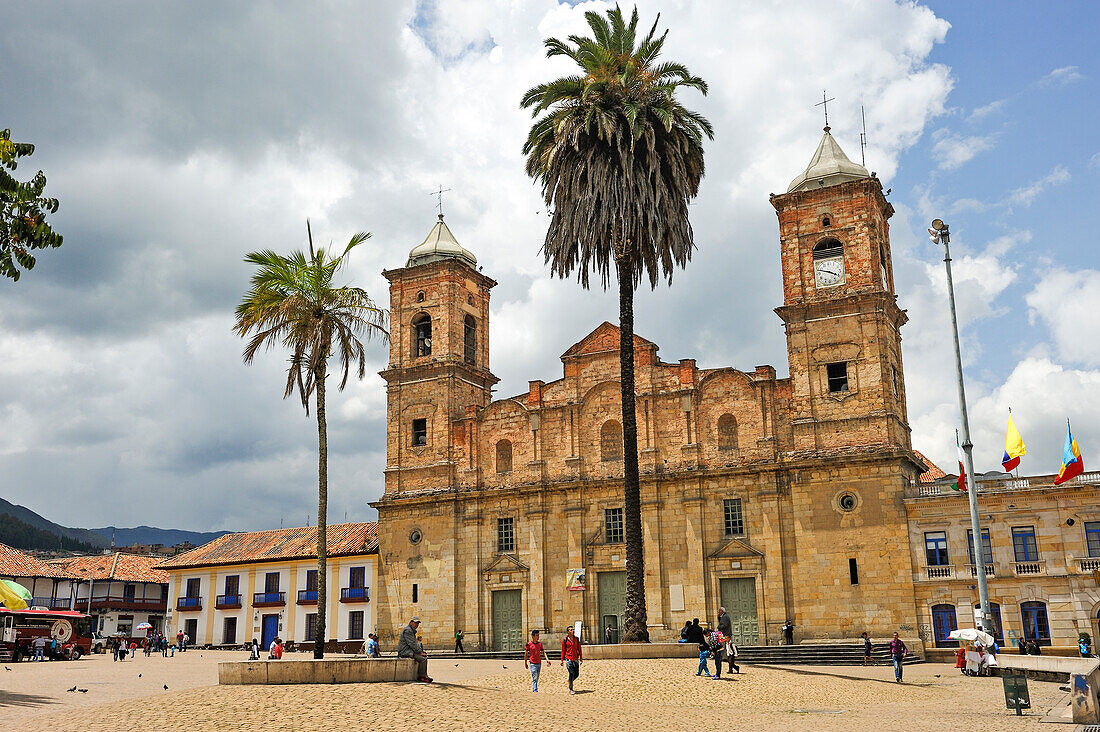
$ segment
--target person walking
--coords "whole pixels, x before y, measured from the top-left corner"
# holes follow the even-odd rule
[[[179,629],[176,635],[176,648],[182,652],[183,648],[184,638],[184,634],[182,629]]]
[[[740,674],[740,668],[736,663],[736,659],[739,654],[738,648],[733,641],[732,636],[727,641],[725,650],[729,666],[728,673],[736,673]]]
[[[47,638],[44,636],[38,636],[33,641],[32,645],[34,653],[32,661],[41,661],[45,660],[44,655],[47,642]]]
[[[876,664],[873,658],[873,646],[868,633],[865,630],[860,636],[863,642],[864,650],[863,666],[872,665],[876,665]]]
[[[725,637],[718,631],[712,631],[708,637],[708,643],[710,651],[715,663],[715,673],[710,677],[714,680],[720,680],[725,650]]]
[[[456,629],[455,634],[455,653],[464,653],[464,650],[462,642],[463,632],[461,629]]]
[[[531,631],[531,640],[526,644],[525,651],[525,668],[529,668],[532,679],[532,692],[538,692],[538,682],[541,671],[543,658],[549,663],[549,659],[540,640],[540,631],[536,629]]]
[[[434,681],[427,674],[428,659],[417,637],[417,632],[421,624],[420,617],[413,616],[408,625],[404,627],[399,638],[397,649],[398,658],[409,658],[417,661],[417,680],[424,683],[430,683]]]
[[[699,654],[699,664],[697,670],[696,676],[705,675],[710,678],[708,663],[708,659],[710,655],[710,651],[709,644],[704,641],[698,644]]]
[[[902,682],[904,657],[909,653],[907,648],[903,641],[899,638],[899,634],[895,632],[892,639],[889,644],[889,649],[893,662],[896,680],[897,684]]]
[[[561,651],[561,665],[566,667],[568,674],[568,686],[570,695],[575,694],[574,683],[579,675],[579,671],[582,660],[582,652],[580,639],[576,637],[574,626],[569,626],[566,635],[562,640]]]
[[[183,646],[181,650],[186,651],[191,642],[190,635],[185,632],[183,636]]]

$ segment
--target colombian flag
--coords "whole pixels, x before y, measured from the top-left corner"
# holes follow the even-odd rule
[[[963,492],[967,492],[966,481],[966,477],[964,464],[965,460],[964,452],[959,444],[957,438],[957,453],[959,469],[956,483],[953,487],[956,491]]]
[[[1067,434],[1063,450],[1062,466],[1054,482],[1056,486],[1065,482],[1074,477],[1083,473],[1083,460],[1078,445],[1073,437],[1067,420]]]
[[[1026,454],[1026,447],[1015,425],[1010,410],[1008,421],[1006,439],[1006,444],[1002,464],[1006,472],[1010,472],[1018,466],[1020,462],[1020,457]]]

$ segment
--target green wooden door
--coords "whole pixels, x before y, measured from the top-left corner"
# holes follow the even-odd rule
[[[754,645],[758,643],[757,601],[754,578],[720,579],[720,594],[721,602],[731,619],[733,642],[738,645]]]
[[[599,615],[598,642],[606,642],[617,643],[621,637],[623,628],[623,614],[625,605],[626,585],[626,571],[615,571],[613,572],[598,572],[597,577],[598,603]],[[610,639],[606,636],[609,625],[612,630]]]
[[[492,595],[493,633],[493,650],[515,650],[524,648],[524,637],[522,621],[521,589],[494,591]]]

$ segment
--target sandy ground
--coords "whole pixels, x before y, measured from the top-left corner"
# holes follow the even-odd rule
[[[1039,730],[1039,718],[1064,696],[1055,683],[1029,682],[1034,711],[1020,719],[1006,709],[999,678],[964,679],[951,665],[925,664],[906,668],[906,684],[894,684],[891,668],[745,666],[742,674],[716,681],[694,676],[696,662],[687,659],[652,661],[593,661],[583,665],[577,696],[567,696],[564,671],[556,662],[543,670],[539,694],[530,693],[530,678],[519,661],[437,660],[429,668],[437,684],[366,684],[331,686],[216,686],[217,661],[243,659],[245,654],[194,650],[167,660],[157,657],[114,663],[109,656],[96,656],[75,662],[19,663],[0,673],[0,713],[10,728],[42,730],[324,730],[340,729],[449,730],[484,729],[687,730],[725,728],[776,730],[972,730],[976,729]],[[65,691],[73,685],[90,690],[85,694]]]

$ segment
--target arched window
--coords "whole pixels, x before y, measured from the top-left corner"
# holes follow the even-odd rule
[[[471,365],[475,365],[476,361],[476,322],[472,315],[466,314],[464,321],[464,359],[467,364]]]
[[[949,634],[957,628],[956,606],[948,604],[938,604],[931,607],[933,623],[934,639],[936,647],[951,647],[957,645],[957,641],[950,639]]]
[[[1024,637],[1031,640],[1035,640],[1041,646],[1051,644],[1046,604],[1042,602],[1036,601],[1029,601],[1021,604]]]
[[[728,413],[723,415],[718,419],[717,426],[717,437],[718,449],[721,451],[729,451],[736,450],[738,445],[737,438],[737,425],[736,420],[733,415]]]
[[[600,441],[601,451],[601,460],[605,462],[610,461],[623,460],[623,439],[621,427],[615,420],[608,420],[602,425]]]
[[[990,602],[990,622],[982,626],[989,630],[988,626],[992,624],[992,630],[991,634],[1000,644],[1004,645],[1004,636],[1002,628],[1000,608],[999,604]],[[975,610],[980,610],[980,604],[975,604]],[[983,534],[986,532],[983,529]]]
[[[506,439],[501,439],[496,444],[496,472],[499,474],[510,473],[512,470],[512,445],[510,441]]]
[[[431,355],[432,349],[432,325],[430,316],[426,313],[420,313],[414,317],[412,322],[413,340],[413,357],[416,358]]]
[[[813,259],[818,259],[835,257],[843,255],[843,244],[838,240],[834,238],[826,238],[816,244],[813,250]]]

